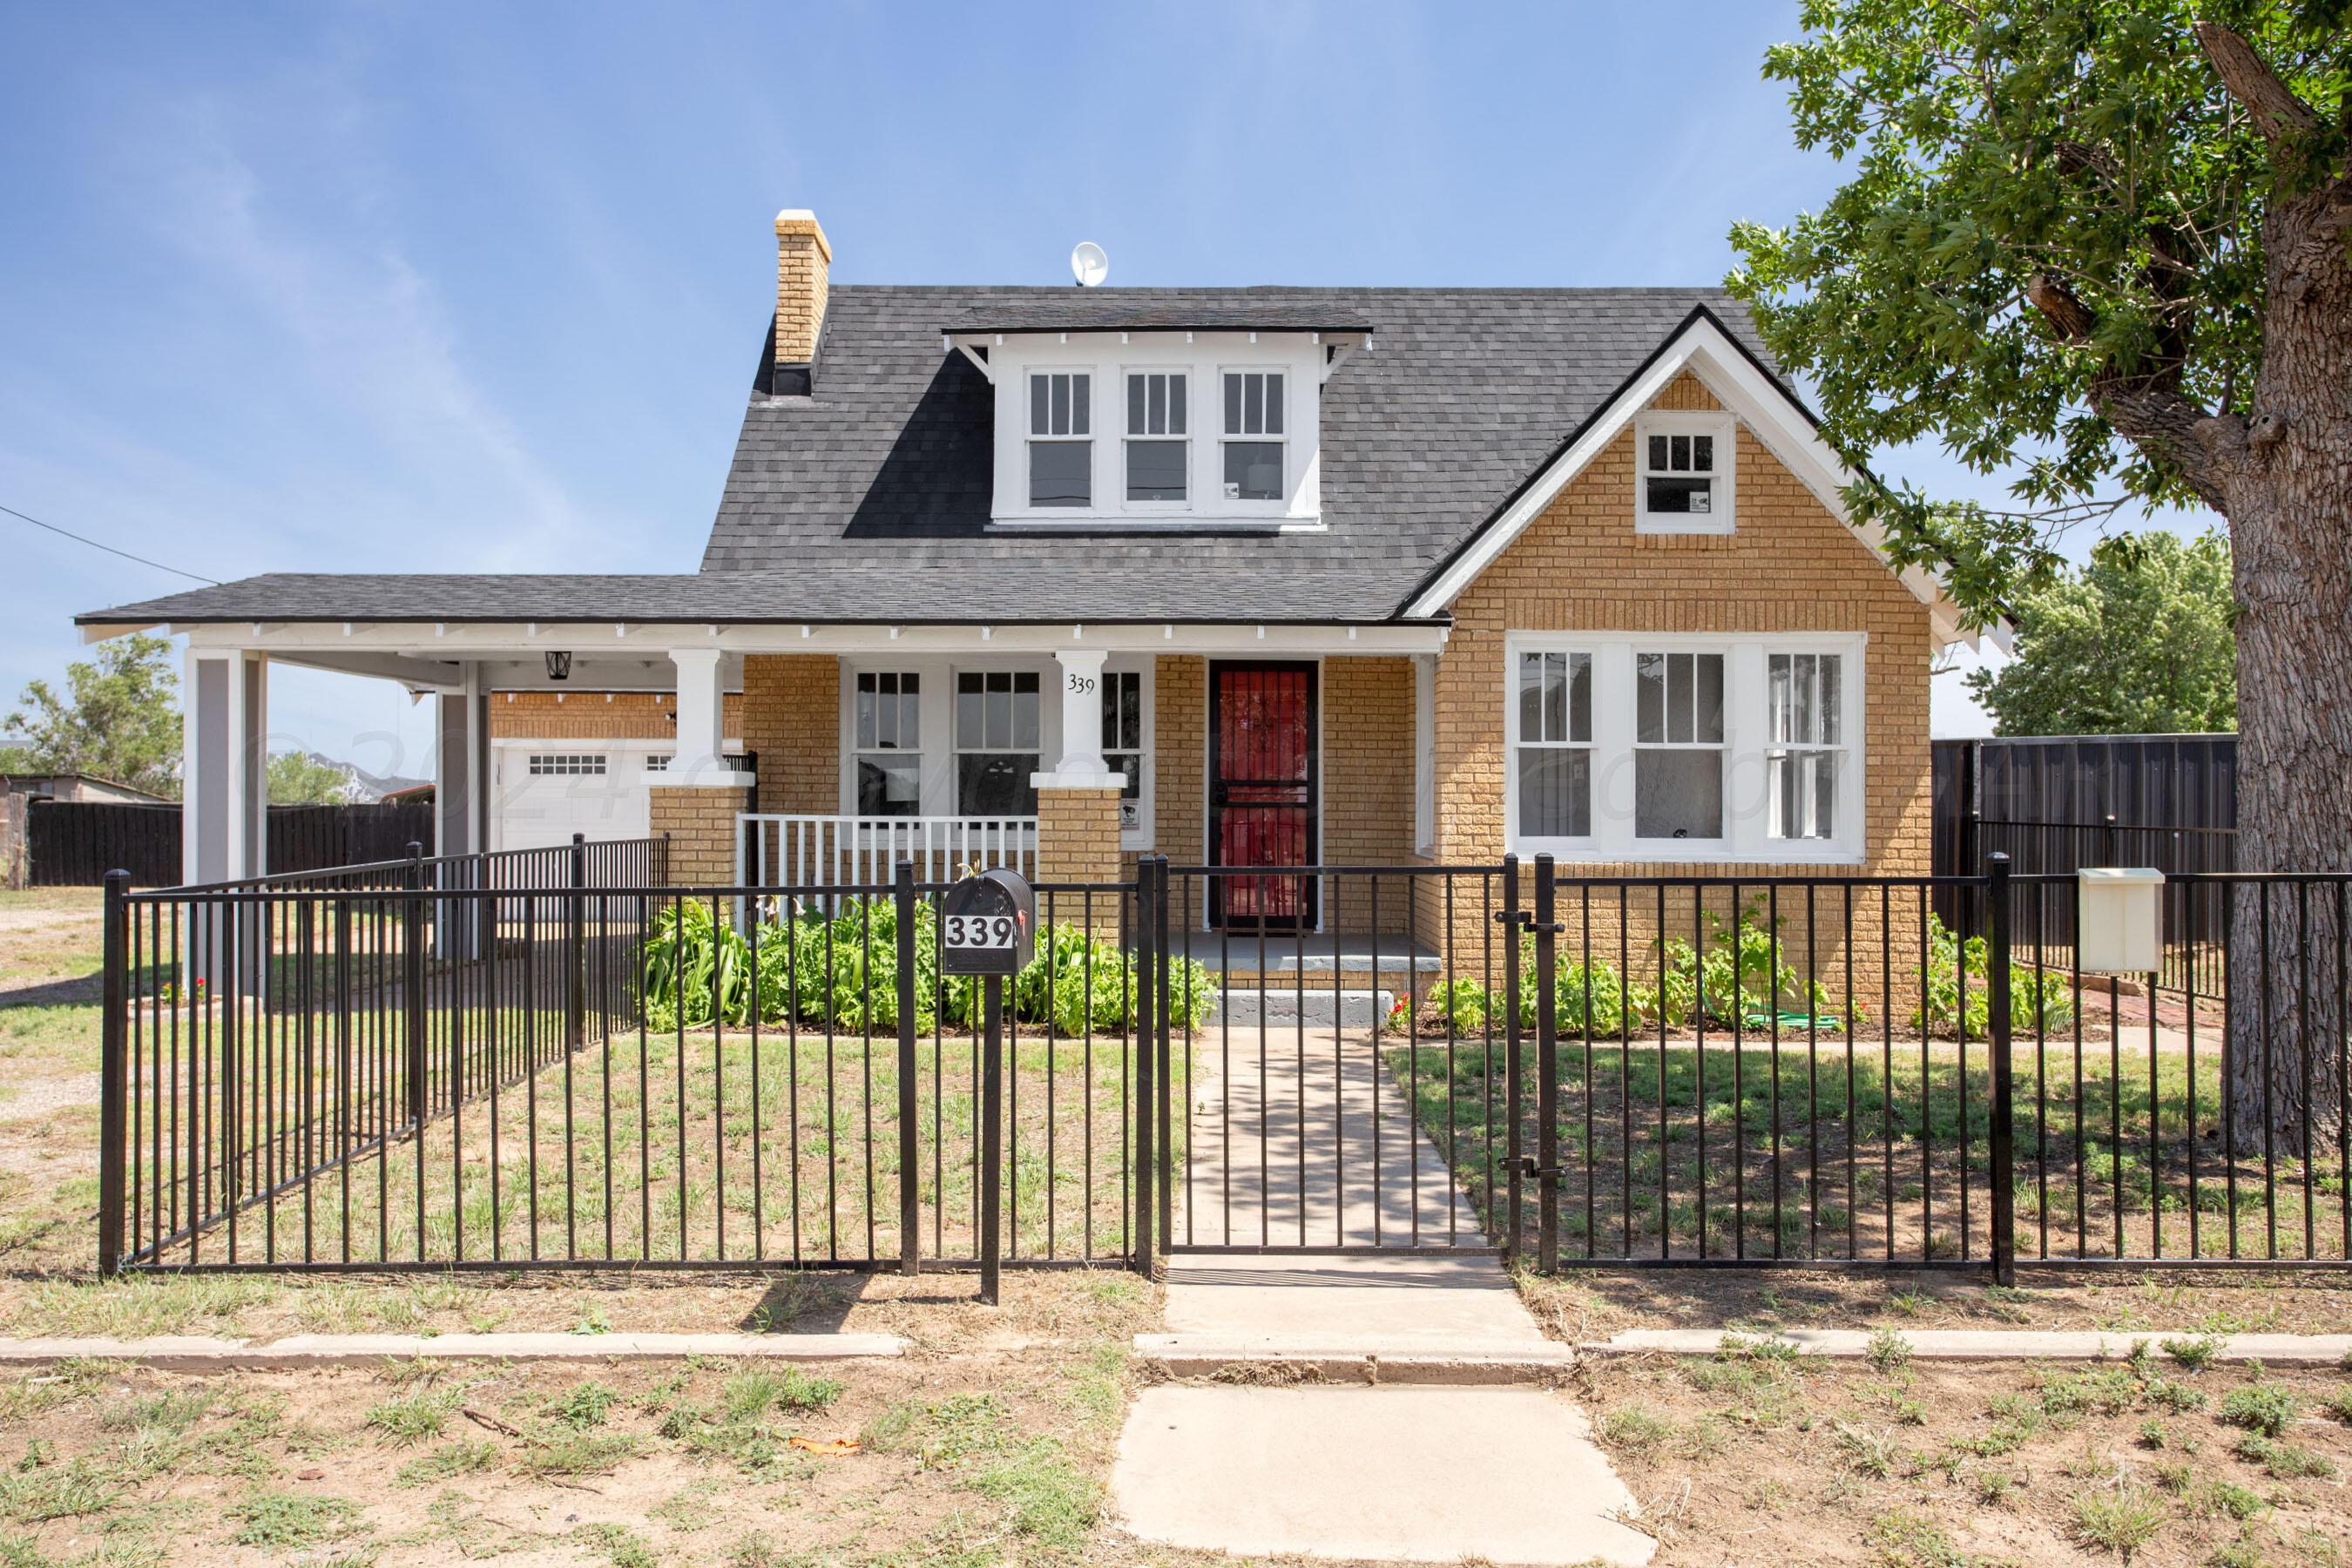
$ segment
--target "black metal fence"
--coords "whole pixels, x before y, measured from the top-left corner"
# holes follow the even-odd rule
[[[28,883],[37,886],[98,886],[114,869],[127,870],[137,886],[170,886],[182,877],[182,807],[173,805],[37,800],[29,808],[26,827]],[[363,805],[271,806],[268,812],[268,865],[287,872],[343,867],[400,857],[410,841],[431,841],[434,832],[433,806],[427,802]]]
[[[109,893],[100,1258],[104,1268],[438,1268],[543,1267],[902,1266],[976,1258],[983,1215],[979,1104],[985,1079],[975,983],[940,973],[940,885],[915,882],[701,889],[664,886],[656,842],[451,861],[406,860],[262,885]],[[1036,1265],[1127,1259],[1150,1249],[1130,1173],[1150,1157],[1154,989],[1138,884],[1039,885],[1040,966],[1011,984],[998,1234],[1004,1261]],[[596,876],[592,854],[637,852],[641,874]]]
[[[1165,1252],[1497,1248],[1545,1266],[2174,1264],[2344,1264],[2352,1258],[2346,944],[2352,877],[2188,874],[2168,889],[2163,934],[2178,993],[2079,972],[2072,878],[2011,875],[1898,878],[1565,878],[1552,862],[1271,869],[1141,864],[1127,883],[1040,885],[1038,960],[1009,984],[1005,1047],[988,1053],[976,983],[942,973],[938,882],[674,889],[647,863],[604,876],[572,849],[561,874],[416,860],[261,886],[110,895],[100,1258],[119,1268],[890,1267],[1004,1260],[1150,1264]],[[2207,949],[2239,998],[2226,1008],[2182,948]]]

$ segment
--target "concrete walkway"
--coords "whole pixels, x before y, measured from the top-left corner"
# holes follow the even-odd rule
[[[1137,1336],[1139,1350],[1174,1374],[1218,1379],[1147,1388],[1129,1414],[1113,1475],[1114,1498],[1130,1531],[1150,1542],[1229,1552],[1402,1562],[1643,1565],[1655,1542],[1631,1523],[1636,1502],[1591,1441],[1587,1418],[1567,1397],[1544,1386],[1440,1386],[1555,1380],[1573,1350],[1544,1339],[1494,1255],[1471,1251],[1486,1239],[1437,1151],[1415,1132],[1404,1093],[1378,1064],[1381,1043],[1370,1030],[1252,1024],[1196,1046],[1192,1132],[1174,1237],[1179,1246],[1410,1245],[1416,1237],[1431,1250],[1379,1255],[1176,1254],[1170,1263],[1164,1333]]]

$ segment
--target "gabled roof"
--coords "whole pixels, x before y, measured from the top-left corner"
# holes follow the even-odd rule
[[[1426,576],[1555,454],[1563,437],[1589,420],[1699,305],[1716,309],[1760,356],[1746,311],[1719,289],[995,289],[839,285],[832,289],[810,395],[752,397],[703,562],[704,571],[856,569],[909,573],[950,612],[968,581],[1013,573],[1042,612],[1123,584],[1203,617],[1228,615],[1236,581],[1267,578],[1253,603],[1270,595],[1317,619],[1389,619]],[[1129,310],[1160,320],[1259,318],[1353,321],[1370,332],[1374,350],[1341,363],[1321,389],[1321,532],[1159,528],[1012,531],[991,528],[993,390],[969,360],[941,346],[944,325],[1078,309]]]
[[[1842,471],[1767,356],[1747,311],[1720,289],[1048,289],[839,285],[832,289],[809,393],[780,395],[769,390],[767,345],[698,573],[647,575],[265,576],[78,616],[89,626],[245,620],[998,622],[1116,621],[1352,623],[1443,617],[1465,563],[1484,564],[1623,421],[1684,365],[1708,381],[1839,517]],[[994,389],[942,332],[1110,330],[1113,325],[1366,332],[1371,347],[1339,363],[1322,387],[1319,531],[1171,525],[1009,530],[992,526]],[[1915,571],[1906,577],[1931,603],[1934,585]]]

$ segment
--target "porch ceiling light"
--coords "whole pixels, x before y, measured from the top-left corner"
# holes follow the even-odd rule
[[[572,655],[570,651],[550,650],[544,656],[545,668],[548,679],[551,681],[562,681],[568,679],[572,665]]]

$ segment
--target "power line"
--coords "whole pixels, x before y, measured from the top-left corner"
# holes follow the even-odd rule
[[[188,572],[127,552],[42,521],[1,504],[0,510],[49,531],[137,563],[212,585],[221,585],[220,580]]]

